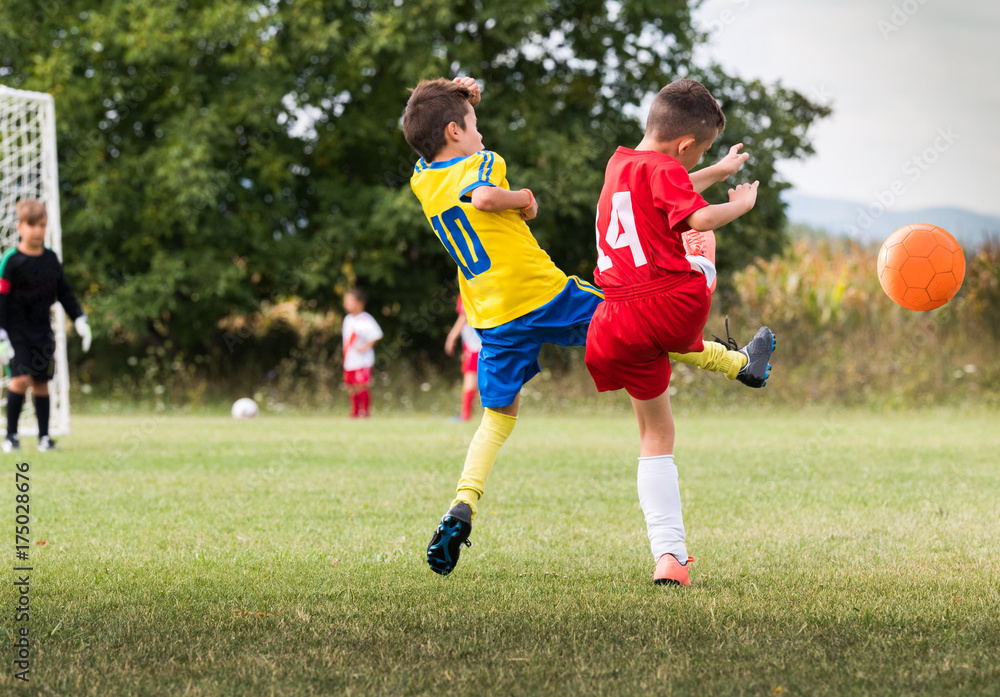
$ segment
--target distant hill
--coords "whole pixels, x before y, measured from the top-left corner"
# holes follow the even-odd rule
[[[843,235],[862,242],[880,242],[895,230],[910,223],[931,223],[948,231],[965,247],[977,247],[987,238],[1000,238],[1000,217],[984,215],[957,208],[931,208],[911,210],[898,210],[891,208],[879,214],[877,206],[874,212],[861,203],[842,200],[821,198],[805,195],[792,191],[785,191],[782,198],[788,205],[787,214],[790,222],[803,224],[826,231],[833,235]]]

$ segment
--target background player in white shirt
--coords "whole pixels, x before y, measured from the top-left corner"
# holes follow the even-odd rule
[[[366,295],[360,288],[352,288],[345,295],[343,304],[346,314],[342,327],[344,355],[344,382],[350,397],[352,417],[369,417],[371,411],[369,386],[372,367],[375,361],[374,346],[383,336],[382,331],[375,319],[365,311]]]

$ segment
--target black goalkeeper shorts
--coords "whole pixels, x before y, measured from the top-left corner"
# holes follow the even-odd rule
[[[10,342],[15,354],[10,365],[12,377],[29,376],[37,380],[49,381],[53,378],[55,365],[54,359],[56,348],[54,336],[28,336],[20,335],[10,332]]]

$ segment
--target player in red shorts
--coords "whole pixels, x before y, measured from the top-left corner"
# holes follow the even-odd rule
[[[351,416],[355,418],[370,416],[371,406],[369,386],[372,368],[375,362],[374,345],[382,338],[383,334],[376,320],[365,311],[366,295],[360,288],[352,288],[345,293],[343,305],[346,313],[342,327],[344,358],[344,381],[351,401]]]
[[[640,436],[638,490],[655,563],[654,583],[690,585],[677,470],[672,457],[675,432],[667,388],[671,371],[669,354],[693,354],[706,350],[701,336],[709,314],[715,265],[707,266],[707,246],[714,248],[714,237],[693,235],[686,248],[681,234],[690,231],[712,231],[734,220],[754,207],[758,183],[740,185],[729,191],[729,202],[710,206],[698,193],[733,174],[746,159],[737,145],[729,153],[730,167],[711,167],[689,174],[725,127],[725,116],[708,90],[694,80],[678,80],[661,89],[652,104],[643,140],[634,151],[620,146],[608,163],[597,215],[598,262],[594,281],[604,289],[605,301],[596,308],[587,339],[586,362],[599,391],[626,389],[631,399],[638,421]],[[741,352],[747,361],[739,370],[740,380],[754,388],[765,385],[775,336],[764,326]]]
[[[482,343],[476,331],[468,324],[461,296],[458,297],[456,308],[458,317],[446,339],[445,351],[448,356],[454,355],[455,345],[460,336],[462,343],[462,371],[463,377],[461,421],[467,421],[471,419],[473,406],[478,390],[478,359]]]

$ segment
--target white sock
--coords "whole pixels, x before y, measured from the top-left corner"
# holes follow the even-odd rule
[[[638,458],[638,472],[637,481],[640,504],[644,514],[654,562],[665,553],[670,553],[683,563],[688,557],[685,542],[685,534],[682,516],[677,467],[674,463],[673,455]]]
[[[699,267],[705,275],[708,287],[710,287],[717,274],[716,268],[712,262],[705,257],[701,256],[688,255],[686,258],[689,262]]]

